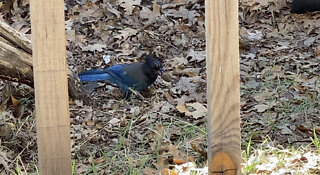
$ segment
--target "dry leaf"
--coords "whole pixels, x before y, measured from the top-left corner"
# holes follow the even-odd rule
[[[200,14],[193,10],[190,10],[190,11],[183,6],[180,6],[178,11],[174,9],[170,9],[166,11],[166,15],[169,16],[176,18],[188,19],[188,24],[194,24],[195,21],[196,23],[197,18],[195,17],[200,16]]]
[[[187,65],[188,64],[188,60],[184,57],[176,57],[178,56],[174,57],[174,59],[172,61],[172,65],[178,65],[176,66],[183,65]]]
[[[166,95],[167,100],[170,104],[174,104],[175,102],[174,98],[172,97],[170,93],[166,92],[164,92],[165,97]]]
[[[136,35],[138,32],[136,29],[129,28],[125,28],[124,30],[119,31],[121,34],[115,36],[115,38],[122,39],[120,40],[125,40],[129,37]]]
[[[186,68],[184,69],[176,69],[174,70],[173,75],[182,76],[182,75],[186,75],[190,77],[198,76],[200,72],[201,68]]]
[[[82,51],[93,51],[91,52],[96,51],[101,52],[106,48],[106,44],[100,44],[96,43],[98,44],[93,44],[86,46],[82,48]]]
[[[268,109],[268,105],[262,104],[257,104],[259,105],[255,105],[254,107],[257,111],[258,112],[263,112],[267,110]]]
[[[115,125],[119,123],[120,121],[120,120],[116,118],[112,118],[109,122],[110,124]]]
[[[3,137],[7,137],[11,135],[12,134],[12,130],[14,125],[13,126],[9,124],[8,124],[4,123],[6,124],[0,125],[0,136]]]
[[[187,56],[187,57],[191,57],[191,60],[189,61],[194,61],[199,62],[204,61],[206,57],[206,52],[204,51],[195,51],[192,49],[191,48]]]
[[[125,14],[130,15],[132,14],[132,12],[136,5],[140,5],[141,1],[142,0],[118,0],[118,2],[120,5],[120,6],[124,8],[126,12],[125,13]]]
[[[11,95],[11,100],[14,107],[16,108],[21,104],[21,100],[18,100]]]
[[[201,117],[205,117],[207,114],[207,108],[200,103],[198,102],[194,102],[196,103],[187,103],[186,106],[182,105],[177,105],[176,107],[180,113],[185,113],[186,116],[190,116],[194,118],[195,119],[197,119]],[[190,110],[186,107],[191,107],[194,109]]]
[[[199,153],[206,159],[207,157],[207,151],[202,149],[195,144],[196,143],[190,142],[190,144],[194,151],[198,152]]]
[[[305,47],[309,47],[314,43],[316,38],[314,37],[310,37],[303,42],[303,43]]]
[[[96,123],[92,120],[88,120],[87,123],[88,126],[94,126],[95,124]]]
[[[288,126],[281,126],[277,128],[281,129],[280,132],[281,134],[288,135],[292,135],[293,134],[292,130],[287,127]]]
[[[143,169],[143,173],[147,175],[155,175],[157,171],[158,170],[156,170],[152,168],[146,167],[147,168]]]
[[[179,112],[182,113],[186,113],[190,111],[183,105],[177,105],[176,107]]]
[[[140,12],[140,18],[143,19],[147,19],[149,20],[145,22],[145,26],[148,25],[152,24],[155,20],[160,14],[160,5],[158,5],[156,1],[154,1],[153,6],[153,10],[152,12],[149,8],[145,7],[142,7],[142,10]]]
[[[164,169],[162,172],[166,175],[178,175],[178,173],[177,173],[172,170],[168,169]]]
[[[188,160],[191,162],[194,162],[195,160],[196,159],[192,156],[188,156]]]
[[[102,6],[104,6],[107,10],[108,11],[114,14],[114,16],[115,14],[117,18],[120,18],[121,16],[121,12],[120,12],[114,8],[113,8],[111,4],[107,3],[103,3]]]
[[[175,87],[171,89],[173,92],[177,92],[173,94],[175,94],[180,91],[184,92],[195,93],[198,86],[193,82],[194,78],[193,80],[194,77],[189,77],[191,78],[185,77],[181,77],[179,81],[177,83]]]
[[[103,124],[101,123],[96,123],[96,127],[99,129],[101,129],[103,126]]]
[[[18,105],[20,106],[16,107],[13,113],[14,117],[19,118],[21,118],[22,117],[24,113],[26,108],[25,107],[24,105]]]
[[[161,77],[164,81],[168,82],[171,82],[172,81],[172,77],[169,73],[165,73],[164,74],[163,73]]]
[[[181,159],[173,158],[173,162],[178,165],[184,164],[185,162],[185,161]]]
[[[195,111],[191,112],[187,112],[186,114],[187,116],[191,116],[195,119],[197,119],[201,117],[205,117],[207,114],[207,108],[200,103],[198,102],[194,102],[196,103],[188,103],[185,105],[191,107],[195,109]]]
[[[10,162],[8,158],[7,157],[6,153],[2,151],[1,153],[0,151],[0,164],[2,164],[5,169],[9,171],[8,161],[9,162]]]
[[[94,159],[94,162],[95,164],[99,164],[105,161],[105,157],[102,157]]]

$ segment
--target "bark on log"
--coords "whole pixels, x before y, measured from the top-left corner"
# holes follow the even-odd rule
[[[32,56],[20,50],[5,43],[1,41],[0,42],[0,78],[7,80],[21,83],[29,85],[29,86],[33,87],[33,79],[32,60]]]
[[[3,38],[0,37],[0,79],[2,79],[29,85],[31,87],[33,87],[33,71],[31,41],[23,35],[19,33],[6,24],[0,21],[0,34]],[[81,99],[85,102],[88,102],[88,96],[83,87],[80,83],[76,75],[69,69],[68,81],[69,95],[72,99]],[[18,45],[20,47],[14,47]]]
[[[10,42],[14,44],[19,46],[20,47],[25,51],[30,54],[32,54],[32,48],[31,41],[24,35],[20,33],[12,28],[7,24],[3,22],[0,21],[0,35],[4,38],[8,40]]]

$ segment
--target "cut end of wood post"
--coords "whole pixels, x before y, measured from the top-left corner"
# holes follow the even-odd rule
[[[231,157],[231,156],[224,152],[217,152],[212,158],[212,163],[211,168],[210,170],[211,174],[230,175],[235,175],[237,172],[235,164]]]

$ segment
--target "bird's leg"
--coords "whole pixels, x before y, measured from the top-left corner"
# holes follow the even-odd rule
[[[129,91],[122,91],[123,95],[123,98],[127,100],[127,98],[128,100],[131,94],[131,92]]]

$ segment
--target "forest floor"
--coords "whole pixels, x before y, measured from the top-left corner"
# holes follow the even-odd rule
[[[164,76],[158,79],[148,92],[144,93],[144,100],[134,97],[124,101],[119,90],[101,82],[91,95],[90,104],[85,104],[80,100],[70,100],[72,155],[74,174],[153,174],[166,173],[170,170],[178,171],[173,165],[191,162],[188,167],[206,167],[207,130],[206,117],[207,113],[206,98],[206,65],[204,13],[204,0],[67,0],[65,8],[66,31],[67,37],[67,56],[69,68],[78,73],[90,68],[104,68],[114,64],[131,62],[143,60],[143,55],[150,53],[162,61],[166,72]],[[243,172],[247,174],[296,173],[316,174],[320,172],[319,154],[320,144],[316,135],[320,135],[320,83],[319,79],[320,47],[320,13],[297,15],[290,13],[290,3],[285,0],[240,0],[239,5],[240,64],[241,84],[241,126],[243,158]],[[37,149],[33,90],[27,86],[0,80],[0,174],[12,174],[35,173],[37,169]],[[0,19],[28,37],[31,37],[29,6],[29,0],[15,1],[10,9],[2,14]]]

